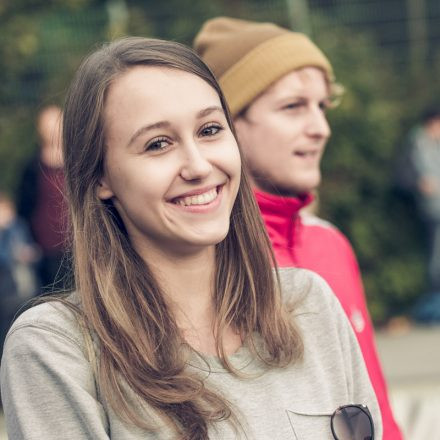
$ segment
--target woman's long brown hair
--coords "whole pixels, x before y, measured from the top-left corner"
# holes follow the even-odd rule
[[[71,85],[65,104],[63,134],[67,193],[70,206],[75,283],[80,299],[79,317],[97,343],[97,381],[101,395],[122,419],[145,429],[154,429],[153,425],[140,408],[147,408],[176,431],[180,439],[208,439],[208,425],[224,419],[235,419],[230,406],[222,396],[205,386],[202,379],[186,369],[184,341],[157,281],[148,266],[133,249],[122,222],[111,203],[100,201],[95,190],[103,173],[105,146],[103,111],[109,86],[122,73],[134,66],[161,66],[191,73],[203,79],[217,91],[232,130],[232,125],[223,95],[211,72],[192,50],[178,43],[131,37],[104,46],[89,56],[81,65]],[[216,268],[214,284],[214,294],[216,317],[217,352],[225,367],[237,374],[226,358],[222,337],[224,329],[231,325],[238,330],[251,351],[269,366],[281,367],[296,360],[302,353],[302,341],[282,305],[277,280],[272,269],[274,262],[268,239],[244,170],[237,198],[233,207],[228,235],[216,248]],[[263,340],[263,349],[258,349],[254,339],[257,333]]]

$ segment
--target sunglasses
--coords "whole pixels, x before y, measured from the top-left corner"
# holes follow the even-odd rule
[[[335,440],[374,440],[374,426],[372,418],[367,406],[363,405],[351,404],[338,407],[331,417],[331,429]]]

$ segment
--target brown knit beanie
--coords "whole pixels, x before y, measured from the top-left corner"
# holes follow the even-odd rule
[[[303,67],[310,66],[321,68],[326,74],[329,81],[333,81],[333,73],[332,68],[328,60],[318,47],[304,34],[290,31],[271,23],[260,23],[225,17],[219,17],[207,21],[194,40],[194,47],[196,51],[215,74],[225,95],[231,111],[234,117],[247,106],[260,94],[276,81],[289,72]]]

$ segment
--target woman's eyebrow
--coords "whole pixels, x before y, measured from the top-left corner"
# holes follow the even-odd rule
[[[223,114],[224,114],[224,111],[222,107],[220,106],[211,106],[204,109],[203,109],[197,113],[196,118],[199,119],[208,115],[214,112],[219,112]]]
[[[149,124],[141,127],[137,130],[135,132],[130,139],[126,147],[128,147],[140,136],[146,133],[151,130],[159,128],[169,128],[172,124],[168,121],[159,121],[152,124]],[[214,112],[219,112],[224,114],[223,108],[220,106],[211,106],[201,110],[196,114],[196,118],[199,119],[204,117]]]
[[[140,136],[151,130],[159,128],[167,128],[171,125],[169,121],[160,121],[155,123],[146,125],[141,127],[133,134],[128,143],[127,146],[128,147]]]

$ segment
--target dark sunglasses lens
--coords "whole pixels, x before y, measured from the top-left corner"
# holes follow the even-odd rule
[[[338,409],[332,417],[332,428],[337,440],[373,440],[373,428],[371,420],[366,410],[356,406],[349,406]]]

